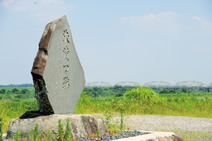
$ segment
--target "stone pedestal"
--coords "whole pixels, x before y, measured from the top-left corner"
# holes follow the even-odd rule
[[[37,123],[38,124],[38,128],[41,136],[48,135],[48,133],[49,129],[54,136],[58,135],[58,120],[62,119],[61,120],[64,126],[63,125],[64,129],[65,132],[66,120],[66,119],[70,119],[70,124],[71,132],[73,136],[73,138],[77,140],[78,139],[82,137],[86,138],[93,133],[96,134],[98,130],[100,135],[106,133],[107,129],[106,123],[102,119],[98,119],[91,115],[85,115],[67,114],[61,115],[63,114],[52,114],[54,115],[44,116],[40,116],[35,118],[21,119],[17,118],[10,121],[10,124],[7,133],[7,137],[8,139],[12,139],[15,137],[17,129],[19,132],[20,130],[20,136],[23,137],[29,137],[30,135],[30,131],[32,131]]]

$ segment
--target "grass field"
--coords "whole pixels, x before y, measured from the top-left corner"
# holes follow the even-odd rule
[[[93,98],[89,96],[84,92],[82,94],[75,111],[76,114],[80,113],[83,114],[96,114],[105,112],[114,113],[119,113],[122,109],[125,115],[130,114],[137,114],[160,115],[165,115],[182,116],[199,117],[212,118],[212,98],[211,100],[212,95],[211,93],[193,94],[163,94],[159,95],[150,89],[141,88],[141,89],[138,88],[133,91],[128,92],[122,97],[114,97],[116,96],[108,97],[99,97]],[[38,110],[39,108],[37,104],[36,100],[21,100],[16,98],[12,98],[14,99],[8,100],[0,101],[0,116],[3,120],[3,132],[6,132],[8,126],[11,119],[16,118],[20,116],[27,111],[34,110]],[[199,99],[196,97],[204,97],[204,99]]]
[[[205,95],[207,96],[201,95],[201,97],[205,97],[207,99],[198,99],[196,98],[200,96],[181,95],[183,96],[173,95],[172,96],[168,95],[167,97],[163,95],[163,96],[159,95],[159,96],[154,98],[154,101],[150,99],[144,100],[130,99],[122,97],[104,97],[92,98],[86,95],[82,95],[82,96],[78,104],[75,112],[78,113],[102,113],[102,111],[109,111],[113,113],[116,113],[120,111],[120,109],[123,109],[125,114],[142,114],[163,115],[184,116],[212,118],[212,99],[208,98],[211,96]]]

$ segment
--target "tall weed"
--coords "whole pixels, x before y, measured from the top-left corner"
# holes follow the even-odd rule
[[[48,133],[47,140],[50,141],[51,139],[52,134],[51,136],[51,130],[48,130]]]
[[[70,125],[70,119],[66,119],[66,128],[64,132],[63,128],[63,125],[61,120],[62,119],[58,120],[58,141],[72,141],[73,137],[72,136]]]
[[[112,113],[110,113],[107,111],[104,112],[105,121],[109,129],[109,131],[112,127]]]
[[[58,139],[59,141],[63,141],[64,133],[63,129],[63,125],[61,121],[61,120],[62,119],[58,120],[58,134],[59,132]]]
[[[120,109],[120,129],[121,133],[124,127],[124,120],[123,109]]]
[[[0,118],[0,141],[2,141],[3,132],[2,131],[2,118]]]
[[[14,141],[19,141],[20,135],[20,130],[19,132],[17,129],[16,134],[14,138]]]
[[[70,125],[70,120],[68,117],[66,120],[66,128],[64,138],[65,141],[71,141],[72,139],[72,135]]]
[[[33,133],[34,141],[40,140],[39,139],[39,135],[38,124],[36,122],[36,125],[33,131]]]

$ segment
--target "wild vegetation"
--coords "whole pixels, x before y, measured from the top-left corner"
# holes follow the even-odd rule
[[[35,92],[34,88],[29,86],[32,86],[32,84],[24,84],[20,85],[0,85],[0,99],[7,99],[16,98],[23,99],[34,98]],[[115,85],[117,86],[106,88],[95,87],[91,88],[85,88],[83,91],[88,95],[92,97],[100,97],[98,96],[105,97],[109,97],[113,96],[118,97],[122,97],[125,93],[126,92],[132,89],[136,88],[137,87],[124,86],[124,87]],[[201,88],[179,88],[174,90],[169,88],[154,88],[153,90],[157,93],[163,95],[171,95],[175,94],[180,95],[188,94],[193,95],[197,95],[201,96],[202,94],[206,95],[212,95],[212,93],[205,93],[205,89]],[[16,87],[10,87],[12,86],[18,86]],[[20,87],[22,86],[28,86],[26,87]],[[1,87],[4,86],[6,87]]]
[[[169,115],[188,116],[197,117],[205,117],[212,118],[212,112],[210,112],[212,108],[212,99],[210,99],[211,94],[207,95],[201,94],[204,99],[199,99],[195,96],[187,94],[181,95],[176,94],[172,95],[160,95],[156,93],[150,88],[136,88],[126,92],[124,96],[120,97],[101,97],[93,98],[89,96],[83,92],[80,101],[79,100],[75,113],[102,113],[102,111],[109,111],[113,113],[118,113],[122,108],[125,114],[146,114]]]
[[[0,99],[9,99],[14,98],[23,99],[34,98],[35,96],[35,92],[34,88],[30,87],[18,87],[16,88],[0,88]]]
[[[123,95],[118,96],[113,94],[113,96],[101,96],[101,93],[97,94],[99,97],[92,97],[92,94],[88,95],[86,90],[83,91],[80,99],[78,103],[76,108],[75,113],[88,114],[94,114],[101,113],[105,110],[105,118],[109,126],[113,127],[110,121],[114,113],[121,113],[126,115],[133,114],[139,114],[162,115],[185,116],[197,117],[201,117],[212,118],[212,111],[211,113],[212,105],[212,93],[182,93],[158,94],[153,90],[149,88],[139,88],[130,88],[125,91]],[[2,133],[6,132],[8,126],[11,119],[16,118],[20,116],[27,111],[39,109],[36,100],[21,100],[14,97],[21,94],[20,93],[28,89],[27,93],[21,95],[33,95],[34,89],[32,88],[17,88],[17,89],[11,88],[3,88],[7,90],[5,93],[0,95],[0,96],[4,97],[4,95],[13,95],[15,96],[11,96],[11,99],[0,101],[0,119],[2,119],[2,122],[0,120],[0,126],[2,124]],[[123,129],[124,119],[123,118],[120,123],[121,125],[122,123],[121,130]],[[11,91],[13,93],[7,94],[7,91]],[[18,89],[19,94],[13,94],[14,92],[18,93],[17,90]],[[117,93],[119,91],[116,89]]]
[[[39,110],[38,109],[37,101],[35,100],[23,100],[17,99],[14,99],[10,100],[0,101],[0,118],[2,118],[2,128],[3,132],[7,132],[6,131],[9,125],[10,120],[14,118],[20,117],[22,115],[27,111],[35,110]]]

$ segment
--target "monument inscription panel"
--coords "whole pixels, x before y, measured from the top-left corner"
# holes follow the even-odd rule
[[[40,112],[46,114],[56,113],[57,114],[74,113],[75,108],[79,99],[85,84],[84,72],[75,49],[72,38],[70,29],[67,20],[66,16],[65,16],[48,24],[47,25],[42,36],[41,40],[39,44],[39,49],[36,57],[31,71],[35,88],[36,98],[40,107]]]

